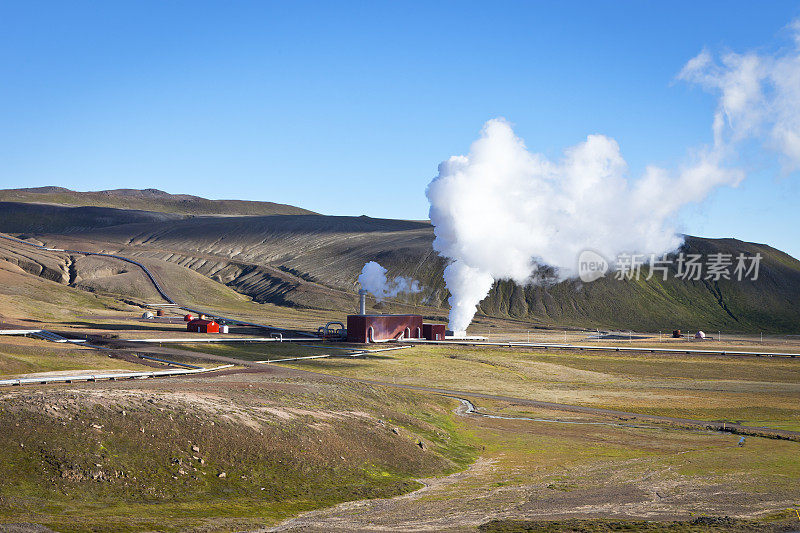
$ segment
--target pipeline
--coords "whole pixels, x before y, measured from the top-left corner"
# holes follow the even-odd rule
[[[205,368],[201,367],[194,369],[178,369],[158,371],[134,372],[109,373],[105,374],[82,374],[67,376],[49,376],[7,379],[0,380],[0,386],[18,386],[32,384],[71,383],[76,381],[83,382],[93,382],[103,380],[113,381],[123,379],[141,379],[187,375],[191,375],[210,372],[232,367],[235,365],[229,364],[210,368]]]
[[[723,350],[711,350],[667,348],[610,346],[594,345],[581,345],[546,343],[506,342],[471,341],[446,340],[440,341],[432,340],[410,339],[399,341],[410,345],[419,344],[432,344],[466,346],[491,346],[513,348],[531,348],[576,350],[601,351],[636,352],[685,354],[689,355],[694,354],[733,356],[781,357],[795,358],[800,357],[800,353],[782,352],[758,352]]]

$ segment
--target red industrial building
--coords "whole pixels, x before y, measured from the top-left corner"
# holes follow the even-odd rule
[[[368,315],[348,315],[347,320],[347,341],[357,343],[378,342],[397,339],[402,336],[406,338],[421,338],[423,324],[421,315]]]
[[[187,331],[191,332],[206,333],[219,333],[219,325],[214,321],[199,319],[188,321],[187,326]]]
[[[423,324],[423,330],[422,328],[423,337],[427,340],[444,340],[446,333],[446,326],[442,324]]]
[[[422,315],[374,315],[360,314],[358,315],[348,315],[347,320],[347,342],[359,343],[380,342],[402,338],[407,339],[445,340],[445,326],[440,324],[423,324]]]

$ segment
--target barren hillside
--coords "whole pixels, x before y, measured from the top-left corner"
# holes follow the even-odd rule
[[[93,207],[74,207],[0,202],[0,231],[33,238],[52,246],[114,252],[143,259],[165,261],[184,266],[256,300],[285,306],[347,311],[353,306],[356,278],[364,263],[373,259],[388,268],[391,275],[412,276],[425,288],[406,302],[425,314],[445,314],[447,294],[441,275],[446,262],[432,251],[433,228],[425,222],[302,214],[279,214],[263,216],[193,216]],[[800,320],[800,261],[768,246],[728,239],[685,238],[684,252],[763,254],[758,281],[684,281],[676,279],[646,281],[602,279],[587,285],[574,281],[522,287],[510,282],[498,283],[481,305],[480,314],[531,321],[536,324],[661,330],[682,329],[794,332]],[[381,304],[391,309],[395,302]]]
[[[56,205],[106,207],[121,209],[141,210],[188,215],[216,214],[221,215],[260,215],[283,214],[309,214],[314,212],[304,209],[279,203],[238,200],[211,200],[187,194],[174,195],[157,189],[121,189],[83,192],[75,191],[61,187],[50,186],[46,187],[0,190],[0,201],[52,204]]]

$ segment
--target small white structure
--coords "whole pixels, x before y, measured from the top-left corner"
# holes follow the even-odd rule
[[[143,319],[152,319],[154,318],[154,314],[152,313],[153,312],[147,311],[143,313],[141,317]]]
[[[220,325],[219,328],[219,333],[222,334],[227,334],[229,331],[229,326],[227,325]]]
[[[698,331],[695,336],[695,339],[701,340],[705,339],[706,335],[703,331]]]

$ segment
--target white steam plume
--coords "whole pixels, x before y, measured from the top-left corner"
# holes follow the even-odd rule
[[[386,276],[387,270],[375,261],[370,261],[364,265],[358,280],[362,288],[370,293],[379,301],[387,297],[394,297],[402,293],[417,293],[421,291],[419,284],[416,280],[399,276],[389,281]]]
[[[721,91],[720,105],[713,122],[714,144],[694,151],[688,164],[672,172],[651,165],[638,180],[627,179],[627,167],[615,140],[601,135],[589,135],[585,141],[564,151],[563,159],[554,162],[539,154],[529,152],[504,119],[489,120],[484,126],[479,139],[473,143],[467,156],[453,156],[439,165],[439,173],[430,183],[426,193],[430,203],[430,219],[435,228],[434,250],[451,261],[443,274],[450,296],[449,328],[458,332],[465,331],[476,311],[476,307],[498,279],[509,279],[521,284],[530,283],[538,265],[552,266],[561,280],[574,275],[579,253],[590,248],[611,259],[622,253],[664,254],[675,249],[682,243],[674,228],[676,210],[689,203],[702,201],[710,191],[721,185],[736,186],[745,174],[726,165],[738,142],[759,133],[760,128],[768,127],[772,142],[786,157],[793,169],[800,165],[800,24],[795,23],[797,49],[786,56],[767,58],[751,55],[726,55],[721,66],[714,63],[706,51],[687,63],[679,77]]]

